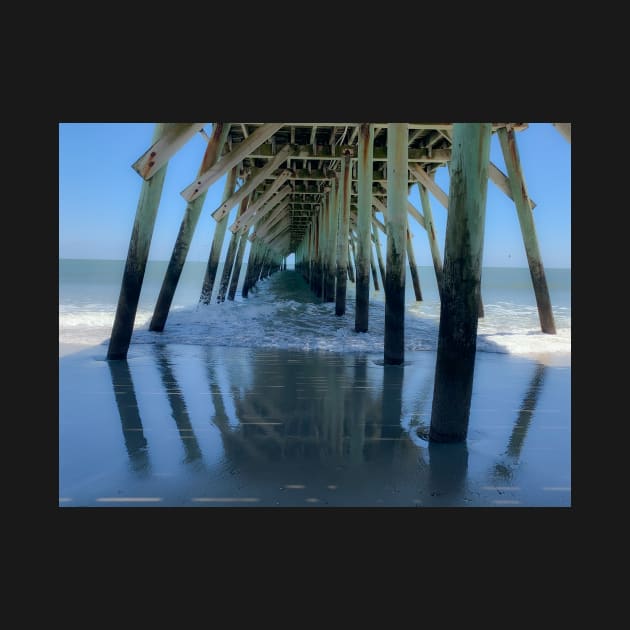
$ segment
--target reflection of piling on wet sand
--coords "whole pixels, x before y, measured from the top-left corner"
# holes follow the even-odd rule
[[[156,346],[157,356],[157,361],[165,391],[171,407],[173,420],[175,421],[186,455],[184,461],[186,463],[190,463],[202,459],[202,454],[196,437],[191,424],[186,404],[175,376],[167,357],[164,348],[160,346]]]
[[[359,466],[370,464],[389,465],[397,458],[418,458],[417,448],[401,426],[401,412],[403,369],[396,367],[391,375],[384,377],[383,385],[375,387],[368,375],[368,360],[364,357],[320,357],[317,361],[297,360],[290,363],[291,351],[278,352],[276,361],[270,360],[270,352],[265,352],[260,364],[255,359],[252,366],[253,382],[243,390],[231,382],[228,389],[234,404],[235,417],[231,420],[216,384],[226,378],[230,381],[229,368],[209,363],[207,371],[215,410],[211,420],[220,430],[226,454],[233,466],[242,471],[259,471],[272,464],[293,472],[297,460],[304,466],[330,467],[343,462]]]
[[[131,375],[127,361],[112,361],[108,363],[117,406],[119,412],[125,445],[132,468],[135,472],[148,474],[150,464],[147,445]]]
[[[541,363],[537,363],[528,389],[522,401],[518,416],[511,433],[505,453],[513,461],[517,461],[520,457],[526,436],[536,409],[539,397],[543,388],[544,377],[547,367]],[[507,478],[511,477],[511,468],[508,462],[495,464],[494,475],[503,478]]]

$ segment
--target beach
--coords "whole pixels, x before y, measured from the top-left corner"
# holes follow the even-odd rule
[[[204,264],[186,266],[164,333],[150,333],[147,325],[160,283],[160,263],[149,267],[127,361],[106,361],[107,343],[120,283],[121,261],[87,264],[60,262],[59,415],[59,507],[409,507],[567,507],[571,505],[571,381],[570,274],[548,274],[559,335],[542,335],[537,328],[537,313],[525,271],[487,273],[490,283],[482,293],[487,315],[480,321],[468,439],[461,445],[428,443],[440,304],[430,269],[420,269],[424,301],[407,298],[404,366],[382,365],[383,291],[371,293],[370,332],[354,334],[353,285],[349,283],[347,314],[335,318],[333,304],[320,303],[297,272],[280,272],[260,283],[248,298],[201,308],[196,305]]]

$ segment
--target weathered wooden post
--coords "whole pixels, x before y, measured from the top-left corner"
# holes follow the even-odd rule
[[[538,244],[533,215],[522,171],[518,149],[513,129],[501,128],[497,131],[508,173],[509,181],[517,212],[531,277],[534,289],[542,332],[549,334],[556,334],[556,330],[544,268]]]
[[[328,192],[328,237],[326,259],[325,302],[334,302],[336,291],[336,258],[337,236],[337,215],[338,211],[337,194],[337,183],[336,178],[332,178],[330,182],[330,189]]]
[[[335,312],[335,316],[344,316],[346,308],[346,293],[348,273],[347,269],[348,265],[348,240],[350,216],[351,186],[351,173],[350,150],[346,149],[341,163],[340,200],[338,211],[339,217],[337,243],[337,276],[336,289]]]
[[[258,241],[254,241],[250,249],[244,282],[242,289],[242,297],[247,298],[250,289],[253,285],[253,281],[254,271],[257,267],[260,250],[260,245]]]
[[[216,222],[212,245],[204,277],[202,289],[199,302],[208,305],[211,299],[224,238],[227,228],[229,215],[227,213],[222,219]],[[229,171],[225,182],[223,194],[223,201],[231,197],[235,189],[238,170],[238,164]]]
[[[413,285],[414,293],[416,301],[423,301],[419,278],[418,269],[416,263],[415,256],[411,239],[411,235],[408,226],[406,231],[407,239],[406,246],[409,266]],[[407,219],[407,226],[408,224],[408,217]]]
[[[115,318],[108,348],[107,360],[126,359],[131,338],[152,237],[155,222],[168,162],[167,162],[149,179],[143,181],[130,240],[128,251]],[[156,123],[152,143],[156,143],[169,130],[170,123]]]
[[[407,228],[408,164],[408,123],[389,123],[387,130],[387,182],[388,186],[386,228],[387,232],[387,255],[385,285],[385,314],[384,359],[385,364],[400,364],[404,362],[405,275]]]
[[[442,260],[437,240],[433,216],[427,189],[418,181],[417,186],[419,192],[428,239],[436,277],[436,281],[441,299],[442,292],[443,274]]]
[[[226,254],[225,261],[217,297],[217,303],[224,302],[227,291],[232,271],[238,243],[239,234],[238,232],[232,233]],[[237,216],[241,216],[246,210],[251,195],[246,195],[241,201]]]
[[[163,331],[177,286],[184,266],[191,242],[208,191],[187,204],[180,228],[159,294],[150,325],[149,330],[157,332]],[[220,155],[228,135],[231,124],[215,123],[213,127],[212,135],[206,149],[198,174],[200,176],[215,164]]]
[[[375,291],[379,291],[380,289],[379,285],[377,272],[374,260],[374,255],[372,250],[370,250],[370,264]]]
[[[369,321],[369,279],[371,256],[371,243],[370,235],[372,216],[372,198],[374,124],[361,124],[359,129],[358,148],[358,189],[357,212],[357,238],[356,271],[355,332],[367,332]]]
[[[322,284],[321,261],[322,239],[322,226],[321,215],[312,216],[312,222],[314,229],[314,272],[313,291],[317,297],[321,298],[323,289]]]
[[[352,233],[349,233],[349,242],[348,246],[349,250],[348,255],[348,278],[351,282],[355,283],[355,279],[356,255],[354,240]]]
[[[228,300],[233,301],[235,297],[241,270],[244,253],[247,241],[247,234],[248,230],[240,233],[240,239],[230,285],[228,293]],[[286,270],[286,257],[283,262],[284,269]]]
[[[436,442],[460,442],[466,440],[472,392],[477,335],[479,288],[481,276],[491,123],[455,123],[453,130],[453,142],[445,252],[443,285],[433,401],[429,439]]]
[[[385,277],[386,273],[385,266],[382,255],[380,241],[376,224],[375,223],[375,218],[372,219],[372,224],[373,240],[377,256],[378,265],[381,279],[381,283],[384,289],[385,285]]]

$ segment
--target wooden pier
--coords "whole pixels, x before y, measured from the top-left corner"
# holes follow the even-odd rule
[[[423,301],[410,233],[418,227],[426,231],[441,301],[441,309],[430,438],[433,442],[460,442],[466,439],[473,379],[478,317],[484,316],[480,290],[487,185],[489,180],[514,201],[530,271],[542,332],[554,335],[556,331],[545,273],[534,224],[534,203],[528,195],[517,145],[517,134],[527,129],[527,123],[157,123],[151,145],[132,166],[143,180],[107,356],[111,361],[127,358],[154,225],[169,160],[198,133],[206,139],[207,147],[197,173],[182,191],[183,218],[149,328],[158,334],[163,330],[209,188],[226,175],[221,204],[210,211],[215,222],[212,245],[200,294],[201,304],[234,300],[239,279],[243,276],[242,295],[245,299],[258,281],[286,267],[287,256],[295,254],[295,266],[320,300],[335,303],[335,317],[345,316],[348,281],[356,285],[354,332],[360,334],[369,331],[370,272],[373,290],[385,292],[384,364],[404,364],[405,265],[409,263],[415,298]],[[429,192],[448,213],[444,257],[440,253]],[[497,133],[508,173],[504,173],[489,160],[490,137]],[[450,188],[448,193],[435,184],[435,171],[442,166],[450,170]],[[230,241],[221,277],[217,279],[219,257],[229,227]],[[409,202],[408,197],[412,185],[418,186],[422,212]],[[571,142],[571,123],[552,123],[565,139]],[[384,261],[380,243],[384,234],[387,253]],[[210,137],[203,127],[212,124]]]

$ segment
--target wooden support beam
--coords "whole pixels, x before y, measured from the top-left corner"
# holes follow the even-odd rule
[[[388,156],[387,168],[388,190],[386,218],[387,242],[387,256],[385,286],[385,317],[384,360],[385,364],[400,364],[404,362],[405,269],[407,230],[408,164],[407,157],[408,123],[390,123],[387,128]]]
[[[259,236],[264,234],[276,223],[278,219],[286,215],[286,210],[290,204],[290,200],[286,199],[274,208],[272,214],[264,215],[261,214],[257,219],[257,224],[254,231],[250,237],[250,241]]]
[[[407,211],[422,227],[426,229],[425,221],[424,218],[411,202],[407,198]],[[385,217],[386,210],[386,206],[382,202],[382,201],[375,196],[373,196],[374,205],[379,208]],[[386,191],[387,189],[387,185],[385,182],[383,185]]]
[[[281,233],[286,229],[290,228],[291,223],[290,218],[286,217],[281,219],[272,226],[266,229],[264,229],[268,226],[263,226],[263,228],[257,229],[256,238],[261,239],[267,243],[271,240],[276,236]]]
[[[267,140],[279,129],[285,124],[283,123],[267,123],[255,131],[234,150],[228,153],[218,162],[202,176],[198,178],[183,190],[181,194],[187,201],[191,201],[208,189],[211,185],[232,168],[237,165],[255,149]]]
[[[356,145],[349,143],[341,145],[315,145],[309,144],[293,146],[292,159],[327,161],[333,159],[341,159],[349,147],[356,149]],[[414,163],[447,163],[451,157],[451,149],[437,149],[430,151],[426,148],[408,148],[408,161]],[[262,144],[247,157],[252,158],[269,159],[274,156],[271,145],[267,144]],[[387,162],[387,147],[378,146],[373,148],[373,161],[378,162]],[[358,156],[352,155],[351,160],[358,160]],[[235,149],[239,147],[239,143],[235,143]]]
[[[286,187],[282,189],[257,211],[254,216],[250,216],[249,209],[241,218],[236,220],[231,229],[232,232],[246,231],[254,221],[260,223],[261,220],[269,216],[271,212],[277,212],[278,207],[287,208],[291,206],[291,200],[286,198],[290,193],[290,188]]]
[[[370,250],[370,265],[372,276],[375,291],[379,291],[380,287],[378,279],[378,274],[374,260],[374,255],[372,247]]]
[[[167,162],[148,180],[143,181],[128,250],[115,317],[107,353],[107,360],[126,359],[131,338],[150,247],[155,221],[160,200],[167,166]],[[152,142],[156,143],[170,130],[169,123],[157,123],[155,127]]]
[[[224,202],[211,214],[216,221],[220,221],[234,206],[238,204],[247,196],[252,193],[261,182],[284,162],[285,162],[292,149],[290,145],[285,145],[271,161],[254,175],[236,192],[229,199]]]
[[[328,233],[327,246],[325,256],[325,282],[324,301],[329,302],[334,302],[336,293],[336,261],[337,239],[337,217],[338,209],[337,180],[333,179],[330,183],[330,189],[327,196],[326,203],[328,211],[327,217],[328,223]]]
[[[378,264],[381,280],[381,285],[385,288],[385,282],[386,272],[381,250],[380,240],[378,234],[377,227],[379,222],[376,218],[372,218],[372,229],[374,246],[376,251]],[[385,233],[385,227],[383,224],[382,229]]]
[[[497,133],[499,138],[510,181],[528,262],[531,277],[534,289],[542,332],[549,334],[556,334],[556,330],[549,293],[542,258],[540,253],[533,215],[522,171],[515,135],[513,130],[500,129]]]
[[[351,171],[350,152],[341,161],[340,201],[339,214],[337,252],[337,275],[335,305],[335,316],[344,316],[346,309],[347,268],[348,262],[348,239],[350,216],[350,203]]]
[[[359,133],[358,146],[358,195],[357,228],[356,279],[355,316],[355,332],[367,332],[369,320],[369,290],[370,254],[371,249],[370,236],[372,213],[372,179],[373,169],[372,162],[374,147],[374,126],[369,124],[362,124],[357,128]]]
[[[421,135],[424,133],[424,130],[416,130],[409,134],[408,145],[409,146]]]
[[[483,248],[491,127],[490,123],[457,123],[453,132],[453,158],[449,188],[450,205],[447,219],[443,286],[433,400],[429,440],[435,442],[460,442],[465,440],[467,435],[476,351],[479,291]]]
[[[448,196],[422,168],[414,164],[408,166],[411,173],[415,178],[419,182],[432,192],[438,201],[448,210],[449,206],[449,201]]]
[[[247,242],[247,231],[243,230],[239,235],[239,243],[233,271],[227,298],[230,301],[234,301],[235,296],[238,285],[244,254]]]
[[[186,259],[190,245],[207,193],[203,193],[193,201],[187,204],[179,231],[165,275],[148,330],[156,332],[162,332],[164,328],[172,302]],[[215,123],[213,127],[212,135],[207,147],[199,171],[200,175],[215,164],[222,151],[230,129],[231,124]]]
[[[253,285],[253,277],[254,271],[257,266],[260,249],[260,243],[256,242],[251,244],[242,290],[241,294],[243,298],[247,298],[250,287]]]
[[[220,283],[217,295],[217,303],[221,303],[225,301],[225,299],[234,265],[237,247],[238,247],[239,235],[238,233],[232,233],[226,254],[224,266]],[[245,196],[240,204],[238,215],[242,215],[246,210],[249,200],[249,196]]]
[[[131,167],[146,181],[149,180],[177,151],[197,133],[203,128],[204,123],[170,123],[165,134],[146,151]]]
[[[293,169],[293,175],[290,179],[291,182],[296,182],[296,187],[301,186],[306,182],[312,181],[315,182],[326,182],[331,180],[335,173],[329,169],[312,169],[310,172],[306,169]],[[382,184],[387,182],[387,180],[380,170],[375,169],[373,175],[373,182]],[[272,180],[277,177],[278,173],[270,173],[265,179]],[[251,168],[252,176],[256,175],[261,169]],[[415,183],[416,179],[412,177],[407,183]],[[359,180],[352,179],[354,183]]]
[[[514,200],[511,187],[507,176],[494,164],[491,161],[489,164],[488,173],[490,180],[511,199]],[[530,198],[531,206],[533,210],[536,206],[535,202]]]
[[[407,228],[406,233],[407,237],[406,246],[408,261],[416,301],[422,301],[422,294],[420,284],[419,275],[412,243],[411,236],[408,225],[409,220],[407,216]]]
[[[287,194],[293,191],[290,186],[286,186],[281,192],[283,196],[271,199],[274,194],[291,175],[291,171],[287,169],[280,174],[269,188],[263,192],[261,196],[254,202],[250,204],[247,210],[242,216],[237,218],[233,225],[229,227],[232,232],[236,232],[242,228],[245,229],[251,224],[251,221],[258,211],[260,209],[269,202],[272,201],[274,205]],[[272,204],[269,208],[273,208]]]
[[[213,240],[205,273],[199,302],[206,305],[210,303],[223,243],[227,227],[228,215],[227,215],[215,225]],[[233,194],[236,183],[238,168],[236,164],[230,171],[224,185],[223,198],[224,200],[228,198]]]
[[[419,182],[417,182],[418,189],[424,214],[425,226],[427,234],[436,277],[436,281],[441,300],[442,293],[443,277],[443,271],[442,260],[437,239],[436,233],[430,201],[427,189]]]
[[[570,144],[571,142],[571,123],[559,123],[555,122],[557,123],[552,123],[553,125]]]
[[[348,246],[349,250],[348,255],[348,278],[351,282],[355,283],[356,256],[356,251],[354,242],[354,238],[352,236],[352,230],[349,235],[349,242]]]

